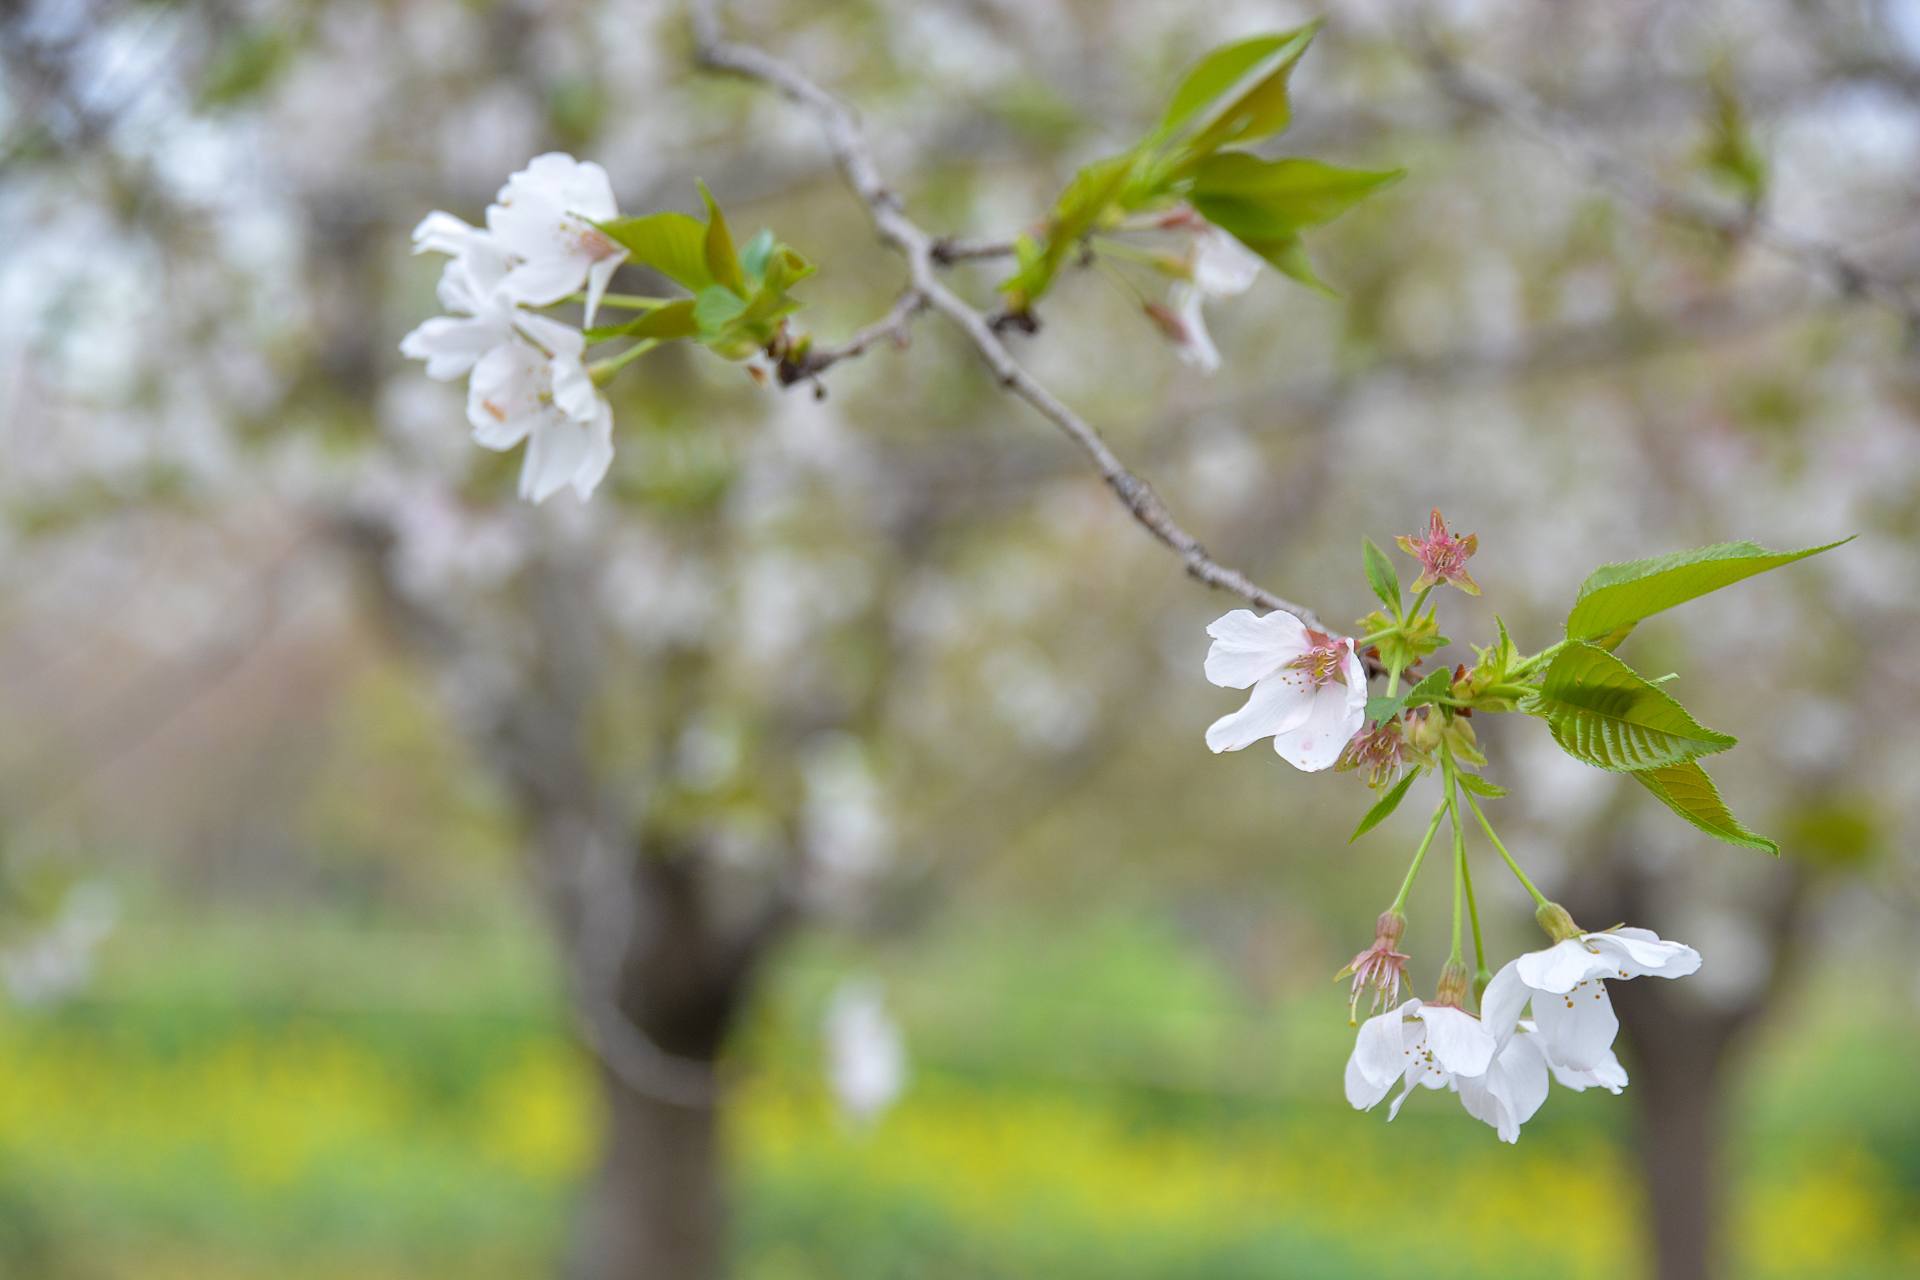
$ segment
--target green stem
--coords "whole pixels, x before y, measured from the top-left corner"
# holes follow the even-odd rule
[[[674,299],[629,294],[607,293],[601,296],[600,305],[620,309],[642,311],[651,311],[670,304]],[[587,300],[584,292],[577,292],[566,297],[561,301],[583,303]]]
[[[1411,606],[1402,617],[1403,622],[1415,618],[1431,593],[1434,589],[1434,585],[1430,585],[1421,590],[1414,600]]]
[[[1401,628],[1396,625],[1360,638],[1355,643],[1356,649],[1362,649],[1400,633]]]
[[[1472,794],[1468,793],[1466,797],[1468,804],[1488,837],[1509,868],[1518,879],[1538,907],[1548,905],[1548,901],[1527,876],[1500,840]]]
[[[587,367],[596,386],[606,384],[626,365],[657,346],[659,342],[655,339],[646,339],[635,343],[632,347],[606,360],[596,362]]]
[[[1572,641],[1563,640],[1554,644],[1525,660],[1509,672],[1510,675],[1517,677],[1526,675],[1546,664]]]
[[[1389,668],[1389,677],[1384,696],[1392,697],[1397,693],[1401,675],[1401,667],[1397,664]]]
[[[1090,237],[1090,242],[1099,253],[1147,266],[1166,275],[1164,268],[1167,262],[1167,255],[1146,250],[1134,245],[1105,236]]]
[[[1464,835],[1458,818],[1457,793],[1453,762],[1450,755],[1442,755],[1446,794],[1444,804],[1450,818],[1455,852],[1455,865],[1450,962],[1464,967],[1463,940],[1463,907],[1466,895]]]
[[[1456,828],[1457,855],[1460,873],[1463,881],[1476,958],[1475,986],[1476,998],[1491,976],[1487,965],[1481,926],[1477,910],[1477,904],[1472,884],[1470,867],[1466,856],[1463,837]]]
[[[1417,848],[1398,893],[1390,908],[1392,912],[1400,914],[1403,910],[1411,889],[1428,849],[1436,834],[1439,823],[1446,812],[1444,800],[1435,810],[1425,833]]]

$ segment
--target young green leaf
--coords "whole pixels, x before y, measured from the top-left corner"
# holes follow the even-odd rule
[[[708,228],[698,220],[679,212],[661,212],[643,216],[617,218],[595,225],[607,236],[628,250],[632,261],[656,271],[691,291],[695,292],[715,282],[706,262],[704,247]]]
[[[1369,698],[1367,706],[1367,718],[1370,723],[1380,723],[1407,708],[1430,704],[1437,698],[1448,696],[1452,687],[1452,672],[1445,668],[1428,673],[1426,677],[1393,697],[1377,696]]]
[[[1709,776],[1697,762],[1689,761],[1651,770],[1635,772],[1631,775],[1678,815],[1701,830],[1726,842],[1778,855],[1779,849],[1776,843],[1749,830],[1734,817]]]
[[[1331,222],[1366,197],[1403,177],[1405,170],[1369,171],[1338,168],[1315,160],[1294,158],[1267,160],[1242,151],[1209,155],[1194,171],[1192,198],[1197,209],[1216,222],[1208,209],[1234,205],[1236,220],[1248,228],[1259,227],[1272,237]]]
[[[1366,575],[1370,585],[1378,598],[1398,615],[1401,606],[1400,589],[1396,574],[1388,557],[1370,538],[1363,537],[1363,557]]]
[[[763,228],[751,238],[739,255],[743,269],[750,280],[758,281],[765,278],[767,267],[776,247],[776,240],[771,230]]]
[[[744,275],[731,233],[723,213],[705,184],[701,183],[699,187],[708,214],[703,249],[706,266],[713,280],[737,294],[744,294],[746,290]]]
[[[1456,773],[1456,779],[1462,788],[1485,798],[1502,798],[1508,794],[1505,788],[1491,782],[1479,775],[1465,770],[1461,770]]]
[[[1613,771],[1640,771],[1679,763],[1732,747],[1736,739],[1701,726],[1677,701],[1607,651],[1578,642],[1561,651],[1549,667],[1538,692],[1521,701],[1521,710],[1545,719],[1555,740],[1567,753],[1595,767]]]
[[[747,309],[747,301],[734,292],[718,284],[703,288],[693,300],[693,314],[700,336],[709,339],[715,338]]]
[[[1567,638],[1581,640],[1605,636],[1654,614],[1755,575],[1851,542],[1849,538],[1792,552],[1774,552],[1750,542],[1722,543],[1652,558],[1603,566],[1588,576],[1566,621]]]
[[[1397,809],[1418,775],[1417,771],[1410,771],[1393,788],[1367,811],[1349,839],[1350,844],[1382,822]]]
[[[1080,169],[1059,197],[1049,221],[1045,244],[1026,247],[1016,241],[1016,258],[1020,269],[1000,285],[1015,310],[1026,309],[1044,293],[1061,267],[1077,249],[1083,237],[1096,228],[1133,177],[1141,160],[1138,149],[1096,161]]]
[[[696,336],[700,329],[695,316],[695,299],[679,299],[648,311],[635,318],[620,324],[589,329],[583,333],[588,342],[597,342],[619,337],[649,338],[662,341]]]
[[[1168,137],[1189,126],[1192,131],[1182,145],[1188,154],[1201,157],[1229,143],[1258,140],[1284,131],[1291,119],[1288,83],[1292,70],[1304,54],[1321,24],[1315,23],[1294,30],[1246,40],[1218,49],[1201,61],[1178,89],[1161,124],[1161,136]]]

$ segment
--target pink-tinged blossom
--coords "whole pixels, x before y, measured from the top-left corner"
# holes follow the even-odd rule
[[[1350,1004],[1350,1022],[1356,1020],[1358,1005],[1366,993],[1371,992],[1371,1009],[1376,1012],[1397,1002],[1404,979],[1405,967],[1409,957],[1397,949],[1405,927],[1405,917],[1396,911],[1388,910],[1377,918],[1375,940],[1336,975],[1336,979],[1351,977]]]
[[[1350,637],[1332,637],[1309,629],[1298,618],[1281,610],[1261,616],[1248,610],[1235,610],[1215,620],[1207,629],[1214,639],[1205,662],[1205,676],[1217,686],[1253,690],[1244,707],[1216,721],[1206,732],[1207,745],[1215,752],[1238,750],[1271,736],[1278,754],[1299,769],[1316,772],[1331,767],[1364,721],[1368,693],[1364,668]]]
[[[1222,361],[1207,326],[1203,305],[1209,299],[1240,295],[1253,285],[1263,261],[1228,234],[1204,222],[1195,236],[1187,268],[1188,278],[1174,284],[1170,292],[1170,305],[1148,303],[1146,311],[1173,344],[1182,361],[1209,374],[1217,371]]]
[[[1480,595],[1480,589],[1468,572],[1465,562],[1477,552],[1477,533],[1459,537],[1448,531],[1440,511],[1436,507],[1431,513],[1427,536],[1401,535],[1396,540],[1398,546],[1421,563],[1423,573],[1411,584],[1413,590],[1420,591],[1442,583],[1450,583],[1470,595]]]
[[[503,285],[514,300],[537,306],[553,304],[584,288],[586,292],[585,324],[591,326],[599,303],[616,269],[628,253],[595,225],[619,216],[609,176],[600,165],[555,152],[534,157],[526,168],[510,176],[487,213],[487,230],[516,260]]]

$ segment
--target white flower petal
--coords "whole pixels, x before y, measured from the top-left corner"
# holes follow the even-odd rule
[[[531,433],[520,479],[520,496],[538,504],[571,484],[575,475],[589,459],[592,449],[591,431],[586,424],[554,416],[543,422]]]
[[[503,291],[515,301],[537,306],[552,304],[581,289],[587,278],[590,264],[586,256],[567,256],[549,255],[529,259],[514,266],[508,273],[502,285]]]
[[[1427,1026],[1426,1043],[1437,1065],[1452,1076],[1478,1076],[1485,1073],[1496,1049],[1495,1039],[1478,1018],[1460,1009],[1443,1005],[1425,1005],[1417,1015]]]
[[[425,361],[427,377],[447,382],[467,374],[484,355],[510,339],[510,330],[488,318],[439,316],[425,321],[402,339],[399,350],[407,357]]]
[[[1214,227],[1209,227],[1196,238],[1193,266],[1193,284],[1200,293],[1218,297],[1244,293],[1256,280],[1264,264],[1262,259],[1229,234]]]
[[[1296,683],[1273,675],[1256,683],[1246,704],[1240,709],[1215,721],[1207,730],[1206,743],[1215,753],[1242,749],[1263,738],[1287,732],[1302,722],[1312,713],[1314,700],[1309,692]]]
[[[1617,978],[1648,976],[1675,978],[1691,975],[1699,969],[1702,959],[1696,949],[1681,943],[1662,940],[1653,931],[1637,928],[1622,928],[1607,932],[1586,935],[1586,941],[1597,949],[1612,965],[1607,976]]]
[[[1183,330],[1184,340],[1176,345],[1176,351],[1183,362],[1208,374],[1216,373],[1221,364],[1221,358],[1208,330],[1202,306],[1204,296],[1199,290],[1184,283],[1176,283],[1171,290],[1172,308]]]
[[[1278,610],[1262,616],[1240,608],[1215,619],[1207,628],[1207,634],[1214,639],[1205,661],[1205,675],[1212,684],[1230,688],[1246,688],[1302,656],[1310,646],[1305,625],[1293,614]]]
[[[412,231],[414,253],[435,252],[458,256],[486,241],[486,233],[451,214],[441,211],[435,211],[428,214]]]
[[[1407,1064],[1405,1010],[1404,1006],[1368,1019],[1359,1029],[1347,1066],[1347,1100],[1358,1109],[1368,1109],[1377,1104],[1394,1082],[1403,1075]]]
[[[1591,1087],[1605,1088],[1617,1096],[1628,1085],[1628,1075],[1610,1049],[1593,1070],[1578,1070],[1553,1062],[1548,1063],[1554,1079],[1564,1087],[1579,1093]]]
[[[1582,981],[1611,973],[1612,969],[1605,958],[1592,949],[1584,940],[1568,938],[1544,950],[1523,954],[1516,962],[1520,979],[1536,991],[1563,994]]]
[[[1491,979],[1480,999],[1482,1024],[1502,1043],[1511,1038],[1532,991],[1519,976],[1518,963],[1517,959],[1507,963]]]
[[[584,325],[592,328],[599,305],[617,269],[627,259],[628,253],[623,249],[617,253],[597,260],[590,266],[587,277]]]
[[[1343,684],[1333,683],[1314,688],[1307,719],[1296,727],[1276,734],[1275,749],[1287,762],[1304,771],[1321,771],[1335,764],[1346,745],[1365,723],[1365,686],[1357,691]]]
[[[1595,1070],[1605,1061],[1618,1030],[1618,1022],[1603,982],[1594,980],[1582,982],[1564,994],[1539,993],[1534,999],[1533,1008],[1543,1048],[1549,1060],[1563,1067],[1586,1071]]]

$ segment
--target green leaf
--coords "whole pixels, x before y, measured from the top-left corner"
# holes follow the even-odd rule
[[[1462,788],[1485,798],[1503,798],[1508,794],[1506,789],[1487,780],[1482,776],[1463,770],[1456,772],[1456,779]]]
[[[1407,708],[1430,704],[1437,698],[1449,696],[1452,686],[1452,670],[1443,668],[1429,673],[1426,677],[1392,697],[1377,696],[1368,699],[1367,716],[1369,723],[1380,723]]]
[[[1208,205],[1233,204],[1243,225],[1259,225],[1269,237],[1277,237],[1333,221],[1364,198],[1403,177],[1405,170],[1371,171],[1338,168],[1315,160],[1294,158],[1269,160],[1238,151],[1208,156],[1195,169],[1191,194],[1196,208],[1212,220]]]
[[[619,218],[595,224],[603,233],[628,250],[632,262],[648,267],[695,293],[715,280],[706,263],[704,248],[707,229],[699,220],[678,212],[661,212],[643,216]]]
[[[1263,212],[1256,207],[1241,201],[1223,200],[1203,203],[1196,201],[1195,207],[1212,223],[1231,234],[1244,245],[1283,274],[1328,297],[1339,296],[1317,274],[1306,254],[1298,233],[1293,231],[1273,232]]]
[[[1852,538],[1791,552],[1774,552],[1750,542],[1723,543],[1647,559],[1603,566],[1587,577],[1566,622],[1566,637],[1577,640],[1607,636],[1644,618],[1755,575],[1845,544]]]
[[[771,229],[762,229],[752,238],[741,252],[741,262],[747,277],[756,280],[763,279],[777,243]]]
[[[650,338],[663,341],[697,336],[699,331],[695,299],[680,299],[648,311],[640,316],[617,325],[596,327],[585,331],[584,336],[588,342],[598,342],[619,337]]]
[[[1138,149],[1093,162],[1079,170],[1056,201],[1044,245],[1015,243],[1019,270],[1001,285],[1015,311],[1027,308],[1043,294],[1083,237],[1096,228],[1130,182],[1141,160]]]
[[[1203,155],[1231,142],[1256,140],[1283,131],[1290,121],[1288,82],[1292,69],[1305,53],[1320,25],[1315,23],[1289,31],[1248,39],[1216,49],[1197,64],[1178,87],[1159,127],[1159,137],[1169,137],[1189,125],[1193,131],[1185,145],[1194,153]]]
[[[1363,556],[1366,575],[1370,585],[1378,598],[1397,614],[1401,607],[1401,595],[1397,576],[1387,555],[1369,538],[1363,537]]]
[[[1698,763],[1690,761],[1651,770],[1635,772],[1631,775],[1664,804],[1689,823],[1725,842],[1761,850],[1777,856],[1780,851],[1776,843],[1749,830],[1734,817],[1709,776]]]
[[[1677,701],[1608,652],[1592,645],[1576,643],[1561,651],[1549,667],[1539,691],[1523,700],[1520,709],[1545,719],[1555,740],[1567,753],[1595,767],[1615,771],[1638,771],[1672,765],[1734,746],[1736,739],[1701,726]]]
[[[738,294],[720,285],[711,285],[701,290],[692,301],[692,313],[700,336],[710,339],[717,336],[730,324],[747,310],[748,302]]]
[[[705,184],[701,183],[699,187],[708,215],[704,240],[704,257],[707,268],[713,280],[738,294],[745,294],[746,286],[740,262],[731,233],[723,213]]]
[[[1393,788],[1367,811],[1349,839],[1350,844],[1382,822],[1396,810],[1418,776],[1418,770],[1411,770]]]

